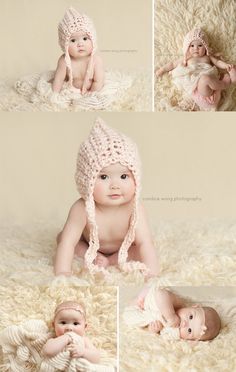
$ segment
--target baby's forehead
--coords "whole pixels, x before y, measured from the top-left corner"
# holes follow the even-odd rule
[[[128,167],[123,165],[119,163],[113,163],[115,164],[111,164],[101,169],[100,173],[105,172],[119,171],[120,172],[128,172],[132,173]]]
[[[74,309],[62,309],[55,315],[55,319],[59,319],[63,318],[67,319],[71,318],[75,318],[77,319],[82,318],[84,317],[82,313],[82,312],[79,311]]]
[[[85,32],[81,30],[81,31],[76,32],[72,34],[71,33],[71,38],[82,37],[89,37],[89,35]]]

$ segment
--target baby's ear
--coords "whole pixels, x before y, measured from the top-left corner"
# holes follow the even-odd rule
[[[88,325],[89,324],[85,323],[85,327],[87,330]]]

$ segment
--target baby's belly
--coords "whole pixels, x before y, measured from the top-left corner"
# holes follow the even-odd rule
[[[84,79],[78,78],[73,78],[73,83],[72,83],[74,87],[78,89],[82,89],[84,81]],[[88,90],[90,89],[92,84],[92,80],[89,80],[86,86],[87,91]]]

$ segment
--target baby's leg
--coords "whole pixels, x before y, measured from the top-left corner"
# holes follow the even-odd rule
[[[229,74],[225,74],[222,80],[219,80],[216,76],[210,75],[202,75],[199,79],[197,87],[197,90],[199,94],[205,97],[208,97],[212,95],[214,91],[220,91],[225,89],[230,85],[231,81]]]
[[[138,245],[133,245],[129,248],[128,255],[128,261],[138,261],[144,263],[150,271],[150,272],[149,276],[155,276],[159,274],[159,266],[156,253],[153,247],[142,247]]]

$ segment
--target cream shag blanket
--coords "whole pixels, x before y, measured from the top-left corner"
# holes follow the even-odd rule
[[[145,371],[152,372],[181,372],[185,371],[194,372],[210,371],[219,372],[231,372],[236,370],[236,353],[235,346],[236,324],[236,292],[234,288],[226,287],[196,287],[180,288],[174,287],[174,291],[183,296],[187,293],[187,299],[189,304],[194,303],[199,303],[216,308],[220,315],[222,323],[222,328],[220,334],[213,341],[193,343],[182,340],[170,340],[157,334],[152,334],[146,329],[135,328],[127,326],[121,319],[120,330],[120,372],[133,371],[141,372]],[[124,306],[128,305],[135,292],[137,293],[137,288],[133,289],[129,288],[127,293],[127,287],[120,290],[121,301]],[[121,315],[123,309],[121,308]]]
[[[87,94],[83,96],[75,89],[69,87],[68,83],[64,83],[62,90],[58,95],[53,94],[50,81],[54,75],[54,71],[49,71],[41,74],[38,73],[26,76],[15,82],[7,81],[0,81],[0,110],[5,111],[71,111],[75,112],[84,111],[104,110],[109,111],[151,111],[151,82],[150,74],[142,73],[125,74],[118,71],[106,71],[105,87],[99,92],[95,92]]]
[[[65,285],[46,287],[33,287],[29,286],[0,287],[0,298],[2,306],[0,312],[0,344],[2,347],[0,362],[0,370],[12,372],[35,371],[47,372],[60,371],[66,371],[75,372],[79,371],[98,372],[111,372],[115,370],[116,362],[116,322],[117,288],[108,286],[104,287],[78,287],[69,285]],[[84,303],[86,309],[88,326],[87,336],[93,341],[95,346],[101,350],[101,364],[93,364],[82,358],[69,358],[69,351],[64,351],[55,357],[46,359],[40,352],[47,339],[54,334],[50,331],[53,315],[56,305],[65,300],[75,300]]]
[[[236,220],[215,220],[207,219],[205,220],[188,222],[184,221],[156,221],[153,228],[157,251],[160,262],[160,276],[158,280],[158,285],[236,285]],[[17,284],[27,285],[30,283],[34,285],[57,285],[65,283],[76,285],[84,285],[88,284],[97,285],[107,284],[114,285],[125,283],[140,284],[144,282],[143,276],[140,272],[123,273],[114,267],[109,268],[111,274],[108,281],[102,274],[91,276],[82,266],[82,260],[74,259],[73,264],[74,276],[70,278],[60,277],[55,278],[53,274],[53,257],[55,253],[56,245],[55,240],[62,222],[55,225],[46,222],[24,226],[0,227],[1,244],[0,248],[2,253],[0,268],[1,281],[2,285],[11,287]]]
[[[235,42],[236,36],[235,20],[236,16],[236,4],[235,0],[174,0],[156,0],[155,5],[155,68],[160,67],[169,62],[176,60],[182,56],[182,50],[183,38],[187,32],[196,27],[201,27],[206,31],[209,37],[210,45],[214,53],[220,53],[225,61],[229,63],[236,64],[236,46]],[[170,74],[166,73],[162,78],[155,78],[155,111],[187,111],[198,110],[198,108],[191,99],[185,95],[175,87]],[[218,111],[236,111],[236,85],[232,85],[225,91],[223,91]]]

